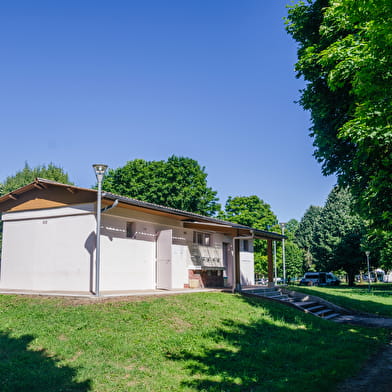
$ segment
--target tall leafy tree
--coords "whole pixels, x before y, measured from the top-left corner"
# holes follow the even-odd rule
[[[166,161],[146,161],[141,159],[137,159],[127,162],[125,166],[119,168],[114,170],[109,170],[108,175],[104,179],[102,187],[107,191],[149,202],[209,216],[214,215],[220,210],[217,197],[217,192],[208,187],[207,182],[207,175],[204,167],[201,167],[198,162],[190,158],[182,157],[172,156]]]
[[[286,269],[286,273],[287,279],[301,276],[304,272],[303,267],[303,252],[295,242],[291,240],[287,240],[285,243],[285,251]]]
[[[52,163],[47,165],[43,165],[32,168],[26,162],[24,168],[13,175],[6,178],[4,182],[0,183],[0,196],[9,193],[34,181],[38,177],[39,177],[59,182],[67,184],[73,184],[69,180],[68,175],[62,168],[57,166]],[[3,228],[1,220],[0,223],[0,249],[1,251],[2,237],[2,230]]]
[[[391,33],[392,17],[392,2],[388,0],[309,0],[301,1],[290,7],[287,20],[287,30],[299,44],[296,68],[299,77],[303,77],[308,83],[302,94],[300,104],[311,112],[312,123],[311,132],[316,149],[315,156],[323,165],[322,170],[325,175],[337,173],[340,185],[350,187],[356,208],[369,222],[373,227],[390,231],[392,224],[392,72],[392,37]]]
[[[379,230],[370,230],[367,234],[363,246],[363,250],[367,250],[370,251],[371,257],[371,267],[379,267],[387,271],[392,271],[392,232],[390,232]]]
[[[296,242],[295,236],[298,230],[300,223],[295,219],[290,219],[287,223],[285,227],[285,234],[287,238],[285,241],[285,252],[286,270],[286,274],[287,278],[291,278],[300,276],[303,272],[303,252]]]
[[[31,168],[26,162],[24,168],[13,175],[6,178],[5,181],[0,184],[0,195],[3,195],[13,191],[14,190],[24,186],[34,181],[38,177],[47,179],[67,184],[72,184],[69,179],[68,175],[62,168],[51,163],[47,165],[42,165]]]
[[[266,230],[268,226],[277,225],[277,217],[272,211],[270,205],[266,203],[256,195],[251,196],[245,196],[229,197],[225,205],[224,212],[220,215],[222,218],[232,222],[249,226],[261,230]]]
[[[256,195],[246,196],[229,197],[225,205],[224,211],[220,213],[219,217],[222,219],[252,227],[256,229],[265,230],[270,227],[274,226],[277,227],[277,217],[272,211],[270,205],[266,203]],[[267,262],[267,246],[265,241],[261,240],[254,240],[255,272],[259,274],[267,274],[268,269]]]
[[[316,206],[310,206],[306,211],[300,222],[296,231],[294,240],[303,251],[303,269],[305,272],[312,268],[314,258],[312,254],[312,249],[314,245],[313,241],[314,235],[319,223],[320,216],[322,211],[322,207]]]
[[[342,269],[347,273],[349,285],[354,285],[355,274],[359,272],[363,258],[363,252],[360,246],[364,233],[364,226],[363,221],[360,216],[352,211],[352,197],[349,191],[344,188],[335,187],[328,196],[325,206],[322,210],[313,235],[313,239],[312,252],[317,271],[328,271]]]

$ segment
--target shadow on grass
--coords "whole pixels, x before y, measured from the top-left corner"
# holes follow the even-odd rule
[[[179,352],[167,353],[168,358],[181,362],[189,371],[191,378],[181,383],[183,387],[203,391],[289,391],[294,392],[331,391],[336,383],[357,368],[366,355],[359,349],[375,338],[366,333],[364,329],[349,329],[348,327],[317,319],[280,305],[273,306],[251,298],[242,299],[253,307],[262,307],[268,311],[263,316],[255,318],[250,324],[228,318],[206,337],[205,345],[194,349],[183,349]]]
[[[49,357],[45,350],[35,351],[28,350],[28,344],[35,338],[30,335],[25,335],[18,338],[14,338],[5,333],[0,332],[0,390],[3,392],[14,392],[18,391],[41,392],[85,392],[90,390],[90,381],[88,380],[80,383],[75,381],[76,371],[72,368],[65,366],[59,367],[57,358]]]

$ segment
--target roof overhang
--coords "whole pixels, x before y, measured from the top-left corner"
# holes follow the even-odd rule
[[[222,223],[217,223],[194,221],[184,221],[183,224],[185,228],[187,228],[199,230],[203,230],[219,232],[233,236],[240,237],[251,237],[255,239],[272,240],[280,241],[286,237],[281,235],[277,233],[258,230],[248,227],[234,224],[230,224],[226,222]]]
[[[280,241],[286,237],[276,233],[259,230],[246,226],[201,215],[135,199],[117,195],[107,192],[102,192],[102,204],[107,205],[118,199],[118,206],[155,215],[166,216],[183,222],[183,227],[198,230],[202,230],[218,232],[235,237],[251,237],[257,239],[275,240]],[[47,195],[56,189],[66,191],[61,194],[68,194],[67,201],[68,204],[74,204],[81,200],[95,202],[98,190],[78,187],[49,180],[38,178],[35,181],[10,193],[0,197],[0,211],[8,211],[14,205],[19,203],[23,200],[37,196],[37,191],[41,194]],[[31,196],[27,194],[32,191],[36,191]]]

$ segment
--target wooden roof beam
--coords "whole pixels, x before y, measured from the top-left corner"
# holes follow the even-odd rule
[[[67,187],[66,190],[71,193],[74,194],[75,194],[79,191],[78,190],[70,187]]]

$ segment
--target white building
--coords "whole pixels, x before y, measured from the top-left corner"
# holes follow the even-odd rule
[[[101,294],[123,294],[135,290],[175,289],[205,287],[237,287],[254,284],[253,237],[268,240],[270,276],[272,283],[272,240],[282,240],[279,234],[262,231],[220,220],[107,193],[102,194],[103,207],[112,205],[118,199],[117,207],[102,212],[101,229],[101,247],[99,285]],[[94,294],[96,284],[96,205],[97,191],[63,184],[37,178],[34,182],[0,198],[0,207],[3,223],[3,242],[0,269],[0,292],[13,292]]]

